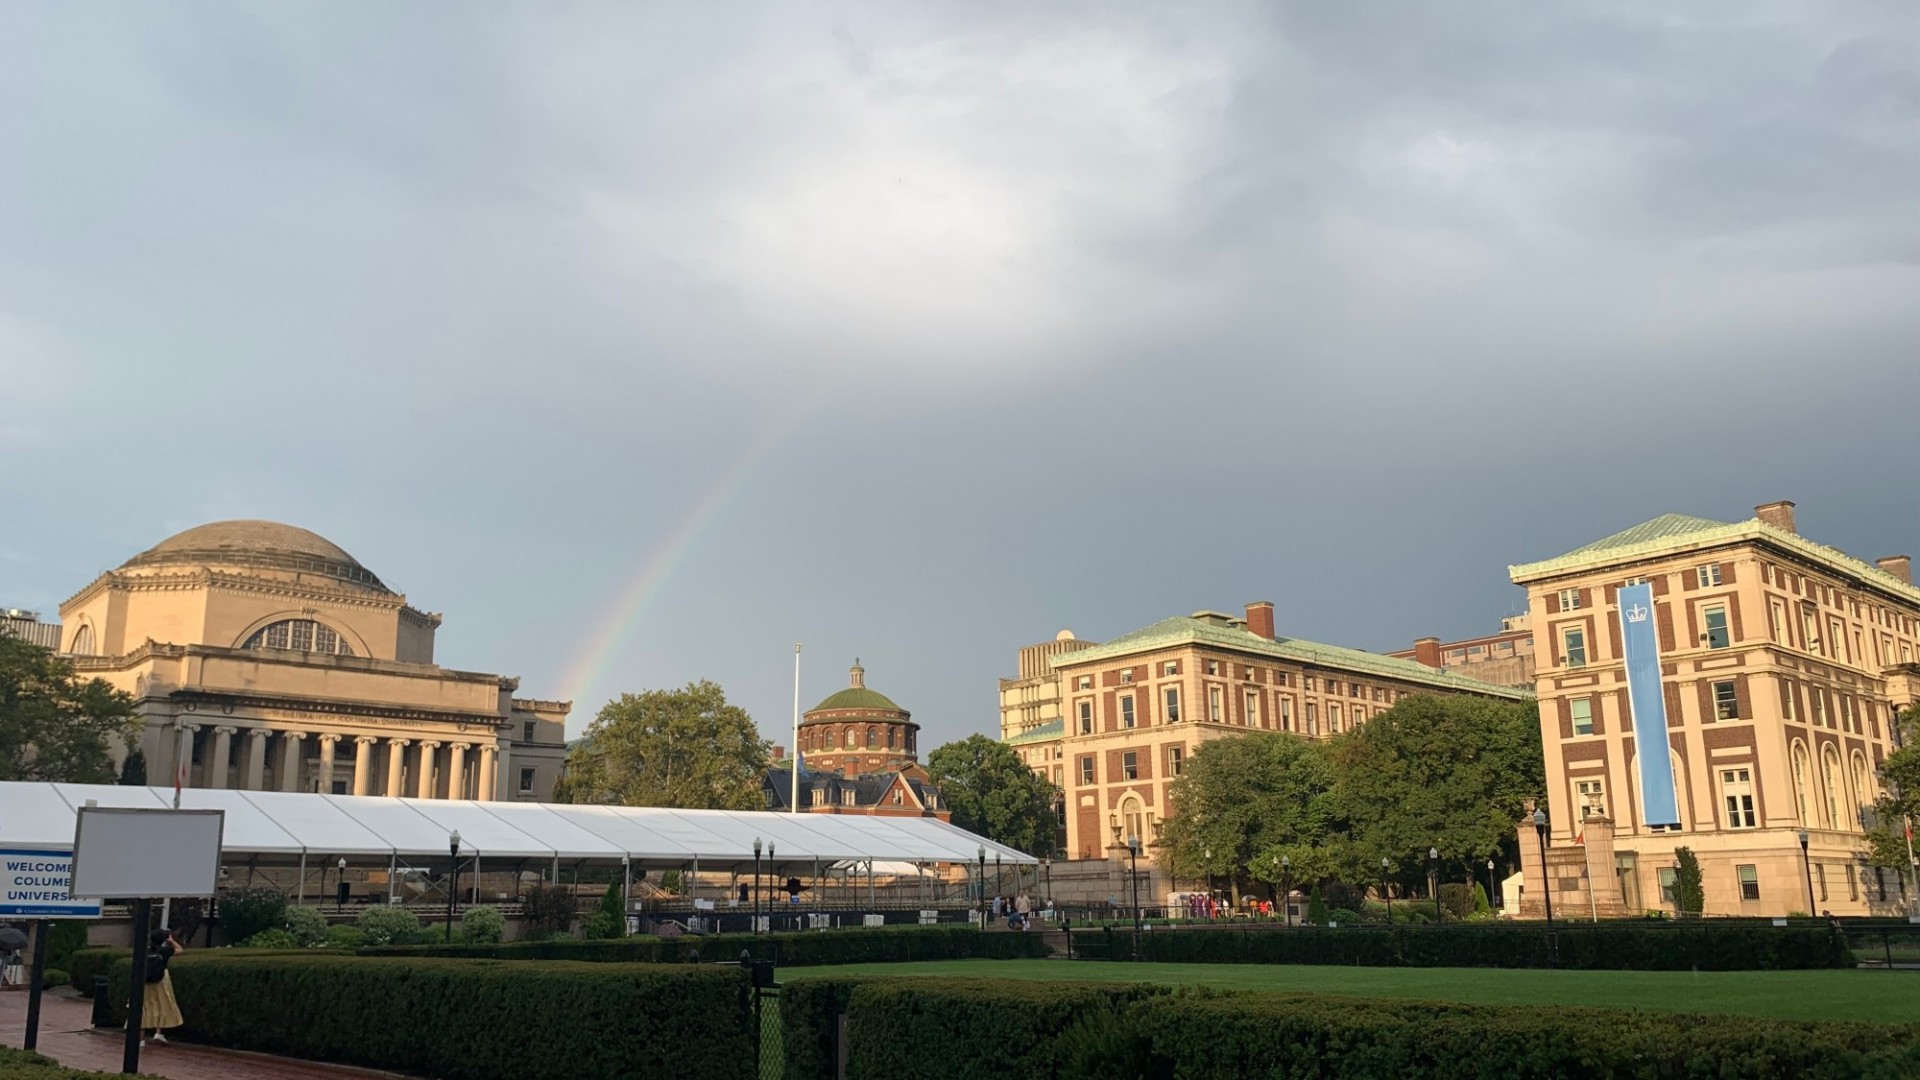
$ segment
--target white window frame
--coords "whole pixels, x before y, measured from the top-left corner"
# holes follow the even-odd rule
[[[1560,629],[1561,657],[1565,667],[1586,667],[1590,660],[1585,625],[1564,625]],[[1580,656],[1576,662],[1571,642],[1576,635],[1580,644],[1579,652]]]
[[[1696,578],[1698,586],[1702,588],[1717,587],[1723,585],[1723,576],[1720,563],[1703,564],[1696,568]]]
[[[1711,650],[1722,650],[1730,648],[1732,644],[1732,634],[1729,609],[1725,603],[1715,603],[1702,607],[1702,621],[1704,645]],[[1720,641],[1716,645],[1714,638],[1713,618],[1716,614],[1719,618]]]
[[[1208,721],[1212,723],[1223,723],[1224,697],[1222,688],[1218,686],[1208,686]]]
[[[1578,736],[1591,735],[1594,731],[1592,714],[1593,698],[1585,696],[1569,698],[1569,712],[1571,723],[1570,729],[1573,735]],[[1585,722],[1585,730],[1581,730],[1583,718]],[[1584,719],[1581,713],[1583,707],[1585,711]]]
[[[1752,829],[1758,827],[1750,766],[1740,766],[1720,769],[1721,790],[1723,805],[1727,812],[1727,827],[1731,829]]]
[[[1737,680],[1715,680],[1709,684],[1711,700],[1715,721],[1728,721],[1741,719],[1739,705]],[[1727,687],[1728,697],[1723,700],[1721,694],[1721,687]]]
[[[1117,708],[1119,713],[1119,725],[1121,730],[1129,730],[1137,728],[1137,704],[1132,694],[1118,696]]]
[[[1168,686],[1163,688],[1163,706],[1168,724],[1180,722],[1180,688],[1176,686]]]
[[[1580,590],[1576,588],[1559,590],[1559,610],[1564,611],[1570,611],[1580,609]]]

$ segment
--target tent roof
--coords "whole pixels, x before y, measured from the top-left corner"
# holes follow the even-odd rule
[[[871,859],[899,863],[975,863],[981,855],[1007,865],[1036,863],[1034,858],[933,818],[409,799],[187,788],[180,797],[183,808],[218,808],[226,811],[225,854],[274,858],[427,857],[447,852],[451,833],[460,833],[462,854],[489,859],[619,860],[679,866],[697,859],[716,868],[753,862],[755,840],[772,848],[777,865]],[[165,808],[172,805],[172,788],[0,782],[0,848],[65,849],[73,843],[76,811],[91,799],[101,806]]]

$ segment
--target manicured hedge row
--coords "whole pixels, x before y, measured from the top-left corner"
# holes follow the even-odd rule
[[[93,997],[95,976],[108,975],[115,961],[130,960],[131,949],[116,947],[91,947],[73,951],[68,960],[68,970],[71,983],[83,996]]]
[[[0,1048],[0,1080],[103,1080],[115,1074],[69,1069],[61,1066],[56,1062],[39,1054],[11,1048]]]
[[[1154,930],[1139,935],[1139,954],[1143,960],[1167,962],[1322,964],[1373,966],[1547,967],[1547,931],[1541,926],[1469,925],[1443,928],[1342,928]],[[1574,969],[1666,970],[1773,970],[1852,967],[1855,962],[1843,939],[1825,927],[1718,926],[1705,924],[1669,927],[1569,927],[1557,930],[1559,967]],[[1085,952],[1121,959],[1130,954],[1130,932],[1076,933],[1076,951],[1083,941],[1100,947]]]
[[[749,975],[741,968],[558,963],[536,965],[432,958],[388,959],[351,956],[209,952],[181,956],[170,967],[185,1026],[175,1033],[184,1041],[459,1080],[575,1080],[589,1076],[672,1076],[679,1080],[742,1080],[753,1075],[755,1044],[750,1024]],[[125,984],[132,965],[124,960],[115,966],[114,985]],[[125,990],[118,990],[115,1005],[123,1008]]]
[[[860,979],[793,979],[782,985],[779,998],[780,1021],[785,1080],[832,1080],[836,1075],[839,1016],[846,1015],[853,990],[864,980]]]
[[[848,1011],[848,1077],[861,1080],[907,1076],[1001,1080],[1006,1076],[1129,1077],[1181,1080],[1221,1077],[1465,1078],[1500,1077],[1769,1078],[1787,1076],[1816,1078],[1913,1076],[1920,1065],[1920,1028],[1558,1007],[1457,1005],[1385,1000],[1059,983],[1016,984],[972,979],[878,978],[853,981],[796,979],[782,993],[805,987],[807,1025],[837,997]],[[800,1061],[788,1052],[788,1080],[822,1080],[820,1055]],[[789,1048],[801,1033],[786,1031]]]
[[[743,950],[760,959],[773,959],[777,967],[978,958],[999,959],[1046,957],[1050,951],[1041,933],[987,932],[967,927],[904,927],[836,930],[763,935],[685,935],[676,938],[640,937],[584,941],[568,939],[476,945],[430,945],[362,949],[366,956],[419,956],[527,960],[660,963],[688,962],[696,956],[706,962],[737,959]]]

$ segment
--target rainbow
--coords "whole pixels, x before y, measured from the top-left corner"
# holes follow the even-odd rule
[[[762,426],[729,470],[696,502],[616,593],[576,652],[577,659],[563,675],[564,699],[575,703],[574,721],[583,724],[591,721],[593,714],[578,709],[584,697],[605,675],[619,648],[629,637],[664,584],[704,532],[717,520],[724,508],[807,413],[807,408],[793,408]]]

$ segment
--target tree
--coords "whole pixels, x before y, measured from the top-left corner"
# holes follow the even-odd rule
[[[1350,880],[1371,881],[1386,857],[1408,883],[1425,882],[1425,853],[1430,846],[1439,848],[1443,864],[1460,868],[1487,858],[1512,843],[1525,798],[1538,795],[1546,785],[1536,704],[1416,693],[1331,743],[1337,780],[1336,812],[1347,822],[1353,838],[1341,871]]]
[[[1682,846],[1675,849],[1676,867],[1673,889],[1677,911],[1682,915],[1699,915],[1704,909],[1704,895],[1701,870],[1697,858],[1690,848]]]
[[[680,689],[627,693],[603,706],[581,740],[571,749],[554,797],[561,802],[718,809],[764,809],[763,775],[768,765],[768,747],[745,710],[727,703],[722,688],[704,679]]]
[[[1225,876],[1238,879],[1243,872],[1254,879],[1278,885],[1289,875],[1297,886],[1333,877],[1346,843],[1344,824],[1335,812],[1333,762],[1326,745],[1283,734],[1253,733],[1204,743],[1188,759],[1169,791],[1170,814],[1162,828],[1156,848],[1163,867],[1174,877]]]
[[[1920,817],[1920,743],[1920,704],[1902,711],[1893,721],[1898,749],[1884,758],[1879,771],[1885,794],[1872,806],[1867,832],[1871,846],[1870,863],[1895,869],[1904,874],[1912,873],[1906,831],[1909,823]]]
[[[54,781],[111,784],[119,777],[111,758],[114,744],[129,745],[137,738],[141,726],[131,696],[100,679],[80,680],[69,661],[13,635],[0,633],[0,781]]]
[[[1058,829],[1054,806],[1057,790],[1020,759],[1017,752],[1003,743],[979,734],[935,748],[927,757],[926,768],[952,813],[952,824],[1029,854],[1051,857],[1058,848]]]
[[[127,754],[120,769],[119,784],[123,786],[145,786],[147,782],[147,769],[143,751],[135,746]]]

